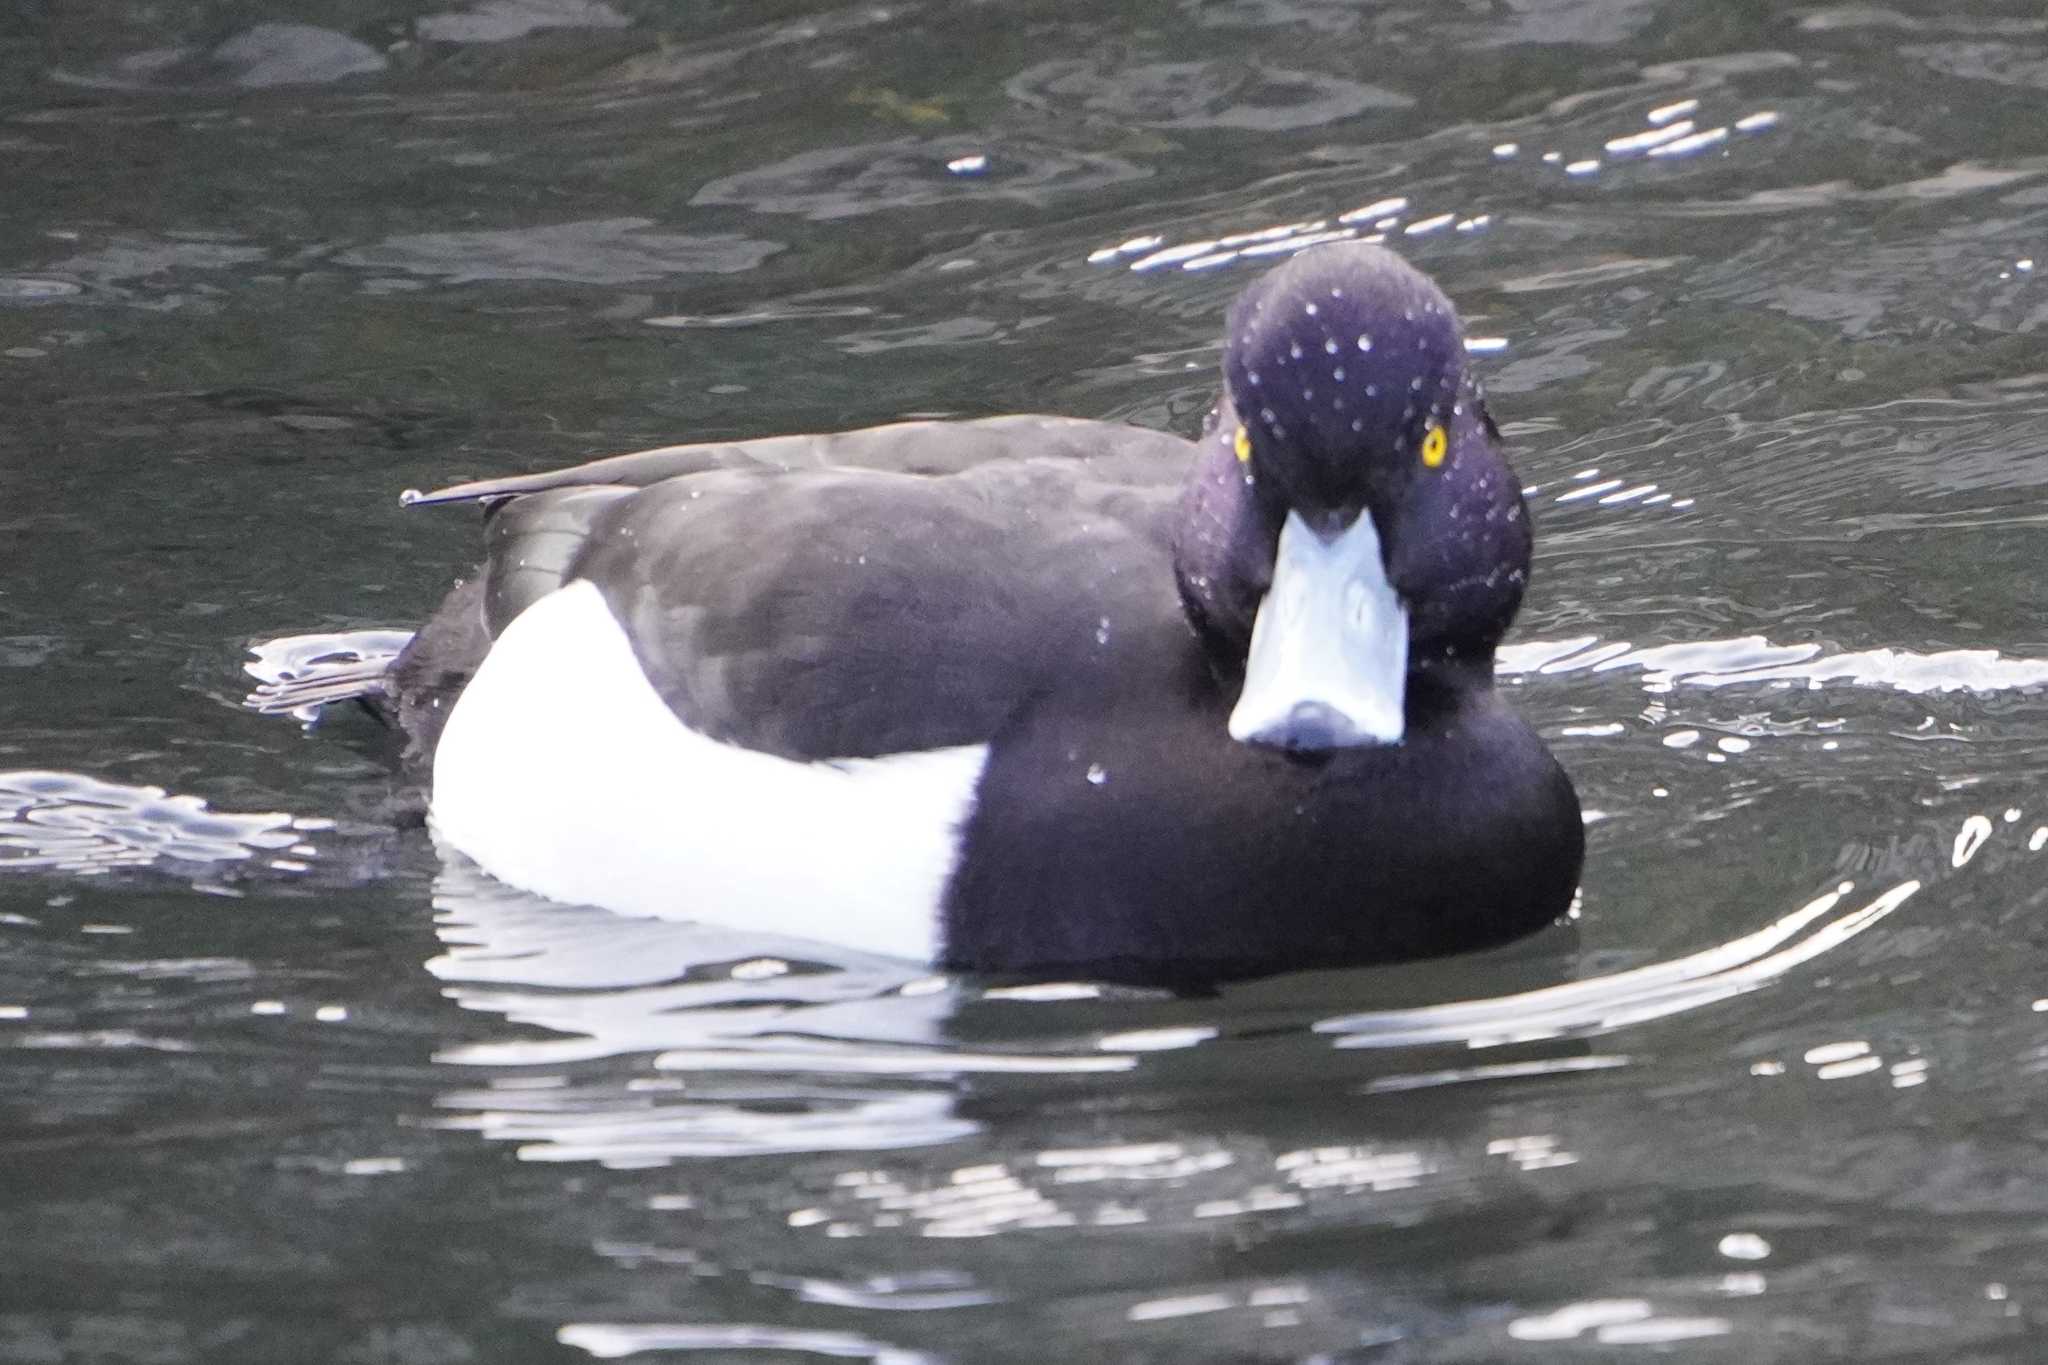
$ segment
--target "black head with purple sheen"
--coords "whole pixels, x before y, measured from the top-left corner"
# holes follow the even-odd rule
[[[1450,301],[1429,278],[1386,249],[1356,242],[1312,248],[1247,287],[1230,311],[1223,371],[1230,399],[1250,438],[1250,468],[1306,518],[1347,521],[1369,503],[1385,498],[1414,476],[1428,427],[1449,424],[1466,376],[1462,330]]]
[[[1529,574],[1531,531],[1518,479],[1505,459],[1477,381],[1467,368],[1462,330],[1449,299],[1430,279],[1382,247],[1345,242],[1312,248],[1251,283],[1232,308],[1225,344],[1224,387],[1187,488],[1175,553],[1181,593],[1191,619],[1226,668],[1242,659],[1271,578],[1281,529],[1291,515],[1325,540],[1368,515],[1375,525],[1388,578],[1409,612],[1411,668],[1491,664],[1492,652],[1515,615]]]

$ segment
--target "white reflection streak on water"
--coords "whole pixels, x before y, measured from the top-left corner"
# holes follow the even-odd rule
[[[163,788],[116,783],[69,772],[29,770],[0,773],[0,871],[56,872],[87,876],[166,863],[217,865],[268,856],[271,869],[288,873],[305,872],[316,850],[304,841],[306,834],[331,828],[332,821],[295,818],[286,812],[240,813],[213,810],[198,796],[167,794]]]
[[[1637,969],[1501,997],[1395,1010],[1363,1012],[1317,1022],[1314,1030],[1337,1035],[1339,1048],[1404,1046],[1423,1043],[1461,1043],[1477,1047],[1604,1032],[1689,1010],[1754,990],[1847,941],[1889,915],[1922,887],[1911,879],[1880,894],[1864,906],[1826,922],[1791,946],[1781,947],[1835,910],[1852,887],[1848,882],[1763,929],[1698,953]]]
[[[1359,224],[1369,224],[1381,232],[1391,231],[1412,208],[1409,197],[1392,196],[1337,213],[1334,229],[1323,219],[1274,225],[1169,246],[1163,232],[1146,231],[1086,253],[1088,265],[1119,265],[1139,273],[1171,265],[1196,272],[1248,258],[1298,251],[1320,243],[1356,237]],[[1687,116],[1700,109],[1699,99],[1687,99],[1649,110],[1646,129],[1604,140],[1601,150],[1613,156],[1628,157],[1638,153],[1660,160],[1688,156],[1729,141],[1732,132],[1751,136],[1775,128],[1781,116],[1767,109],[1742,116],[1729,124],[1702,130]],[[1440,211],[1413,220],[1401,229],[1404,236],[1425,236],[1454,224],[1459,232],[1473,232],[1491,224],[1490,213],[1461,217],[1456,211]],[[1546,151],[1539,160],[1546,164],[1561,165],[1566,174],[1580,179],[1602,169],[1599,158],[1570,157],[1559,151]],[[1512,161],[1521,150],[1516,142],[1502,142],[1490,148],[1494,161]],[[1383,241],[1378,235],[1363,240]]]
[[[1547,675],[1588,670],[1642,669],[1646,688],[1666,691],[1670,686],[1720,687],[1752,683],[1808,683],[1840,682],[1917,693],[2006,691],[2048,684],[2048,661],[2007,657],[1994,650],[1949,650],[1926,654],[1886,648],[1830,654],[1817,644],[1779,646],[1759,635],[1635,648],[1626,642],[1601,642],[1591,636],[1555,641],[1531,641],[1505,646],[1498,652],[1498,672],[1508,675]]]
[[[937,1358],[915,1351],[899,1348],[851,1333],[809,1330],[751,1324],[569,1323],[557,1330],[557,1341],[603,1360],[661,1351],[784,1352],[873,1361],[877,1365],[933,1365]]]
[[[413,635],[409,631],[366,630],[286,636],[251,644],[244,671],[258,680],[258,686],[245,700],[245,705],[269,713],[284,711],[308,727],[317,720],[323,702],[331,699],[317,691],[299,690],[324,684],[337,696],[355,694],[365,679],[378,676],[402,651]],[[295,684],[295,694],[310,699],[298,706],[288,706],[279,693],[284,684]]]
[[[1721,1317],[1657,1317],[1647,1300],[1590,1300],[1565,1305],[1550,1313],[1517,1318],[1508,1325],[1508,1336],[1519,1341],[1543,1342],[1576,1340],[1590,1330],[1601,1345],[1655,1344],[1724,1335],[1734,1330],[1731,1321]]]

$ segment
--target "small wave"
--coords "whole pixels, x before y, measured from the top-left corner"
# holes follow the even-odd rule
[[[1921,694],[1953,691],[1994,692],[2048,685],[2048,661],[2007,657],[1995,650],[1951,650],[1923,653],[1886,647],[1850,652],[1830,652],[1817,644],[1775,645],[1760,635],[1642,647],[1585,636],[1558,641],[1533,641],[1502,647],[1497,660],[1500,673],[1533,677],[1585,671],[1642,670],[1646,690],[1667,691],[1676,686],[1717,687],[1755,683],[1803,683],[1814,688],[1831,681]]]
[[[42,770],[0,772],[0,872],[56,872],[83,876],[165,865],[216,865],[262,859],[275,871],[306,871],[317,850],[305,841],[307,835],[334,827],[332,821],[277,812],[239,813],[212,810],[201,797],[168,794],[161,787],[118,784],[80,774]]]
[[[1848,881],[1763,929],[1684,957],[1590,979],[1494,998],[1340,1016],[1314,1024],[1315,1031],[1337,1035],[1339,1048],[1385,1048],[1448,1043],[1480,1047],[1598,1034],[1693,1009],[1760,988],[1872,927],[1919,891],[1922,883],[1911,879],[1885,891],[1857,909],[1830,918],[1855,888]],[[1444,1073],[1445,1080],[1468,1079],[1456,1073]]]
[[[245,705],[266,713],[287,713],[305,724],[312,724],[326,702],[361,694],[367,680],[379,677],[412,639],[411,632],[382,630],[301,634],[255,642],[248,647],[252,658],[244,663],[244,671],[260,683],[245,700]]]

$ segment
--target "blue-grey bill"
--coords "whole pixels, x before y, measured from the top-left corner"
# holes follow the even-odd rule
[[[1296,514],[1290,512],[1279,538],[1273,581],[1255,619],[1243,690],[1228,725],[1235,740],[1299,749],[1318,749],[1392,743],[1403,736],[1408,630],[1407,613],[1385,572],[1377,530],[1369,513],[1361,513],[1350,526],[1326,542]]]

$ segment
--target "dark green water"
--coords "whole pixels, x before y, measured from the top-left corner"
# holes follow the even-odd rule
[[[643,1360],[2036,1361],[2048,1353],[2048,800],[2043,488],[2048,479],[2048,23],[2034,5],[1835,7],[1532,0],[1485,4],[661,5],[648,0],[497,0],[437,13],[400,3],[107,5],[18,4],[0,19],[0,1243],[0,1362],[486,1362]],[[1210,397],[1219,315],[1270,243],[1379,221],[1505,349],[1482,362],[1539,518],[1538,577],[1506,665],[1594,815],[1579,918],[1496,957],[1260,983],[1209,1001],[983,988],[793,945],[546,904],[492,887],[385,820],[387,745],[348,717],[310,732],[239,709],[245,645],[297,632],[409,627],[473,550],[467,516],[398,509],[397,491],[670,441],[1036,409],[1192,429]]]

